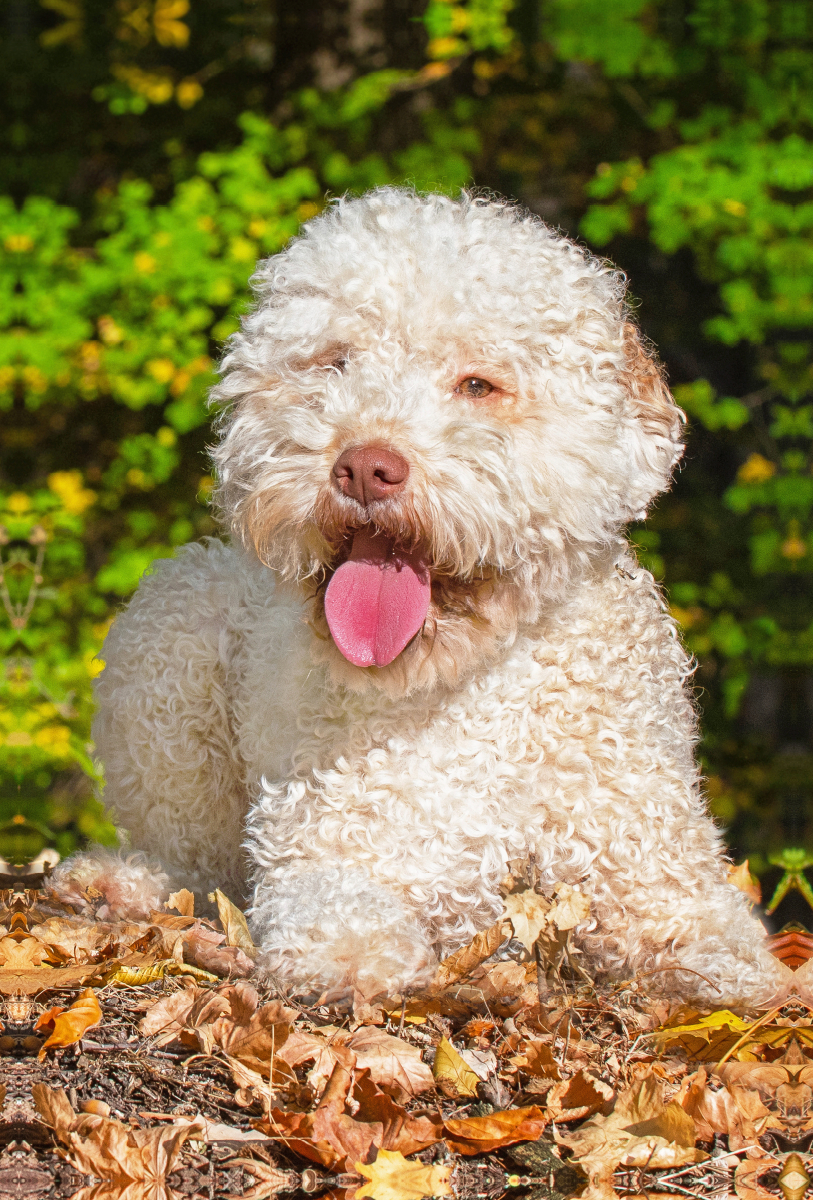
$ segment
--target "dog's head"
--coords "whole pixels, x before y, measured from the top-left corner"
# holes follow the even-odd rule
[[[680,415],[625,310],[623,277],[538,221],[505,203],[463,197],[460,202],[388,188],[337,204],[309,223],[285,251],[261,264],[253,280],[259,301],[231,342],[215,398],[233,402],[216,454],[221,508],[235,535],[280,576],[314,596],[313,628],[335,676],[354,688],[374,683],[396,693],[442,681],[451,683],[503,646],[617,541],[621,528],[666,487],[680,451]]]

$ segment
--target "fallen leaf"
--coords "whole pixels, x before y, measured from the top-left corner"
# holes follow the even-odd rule
[[[550,1046],[540,1041],[532,1040],[524,1043],[519,1054],[509,1058],[510,1064],[516,1067],[525,1074],[537,1078],[560,1079],[559,1065],[553,1055]]]
[[[180,963],[174,959],[165,959],[160,961],[146,965],[115,964],[111,967],[107,966],[104,978],[105,984],[116,984],[132,987],[154,982],[167,976],[177,976],[184,975],[203,982],[217,982],[219,976],[190,964]]]
[[[469,1067],[452,1044],[444,1036],[437,1047],[432,1069],[434,1079],[443,1092],[454,1098],[468,1096],[476,1097],[479,1079],[475,1072]]]
[[[44,1084],[35,1084],[32,1091],[35,1107],[45,1123],[51,1127],[64,1148],[67,1159],[81,1173],[95,1176],[102,1181],[100,1188],[84,1188],[75,1194],[74,1200],[132,1200],[172,1200],[173,1194],[165,1182],[186,1139],[202,1131],[200,1125],[175,1123],[152,1128],[132,1130],[118,1121],[98,1115],[75,1114],[62,1089],[52,1089]]]
[[[267,1075],[272,1058],[284,1046],[290,1031],[290,1022],[297,1014],[277,1000],[257,1009],[258,995],[249,984],[242,982],[220,989],[220,995],[228,1001],[229,1009],[215,1020],[212,1026],[212,1035],[215,1043],[226,1053],[251,1069]]]
[[[193,986],[162,998],[150,1008],[140,1024],[140,1031],[143,1036],[155,1038],[154,1047],[159,1048],[181,1038],[185,1032],[188,1036],[185,1042],[189,1045],[200,1046],[205,1039],[198,1036],[201,1027],[206,1027],[210,1030],[213,1023],[221,1016],[230,1011],[228,999],[216,993]],[[214,1043],[210,1032],[209,1037],[209,1051]]]
[[[359,1070],[367,1069],[373,1082],[399,1102],[403,1103],[433,1087],[435,1082],[431,1068],[423,1062],[419,1048],[399,1038],[388,1034],[374,1027],[365,1027],[356,1031],[344,1044],[346,1048],[352,1050],[356,1057],[356,1064]]]
[[[556,1140],[573,1151],[573,1160],[587,1173],[589,1184],[582,1197],[591,1200],[608,1200],[616,1195],[612,1182],[612,1174],[617,1166],[661,1168],[680,1166],[707,1160],[708,1155],[694,1148],[694,1125],[684,1110],[674,1102],[667,1107],[662,1100],[662,1081],[650,1073],[619,1095],[610,1114],[596,1113],[579,1128],[566,1135],[557,1135]],[[676,1130],[681,1140],[669,1140]]]
[[[578,885],[572,886],[561,882],[555,889],[556,899],[548,914],[548,922],[553,923],[559,930],[564,931],[574,928],[589,915],[590,903],[588,897],[582,893]]]
[[[353,1072],[337,1064],[319,1103],[312,1113],[289,1112],[275,1108],[255,1126],[301,1155],[332,1170],[346,1170],[348,1164],[367,1160],[373,1148],[393,1150],[409,1154],[441,1140],[442,1126],[439,1119],[411,1116],[388,1096],[378,1091],[366,1072],[361,1072],[353,1084]],[[358,1106],[353,1117],[344,1110],[352,1087],[354,1101]]]
[[[548,924],[548,916],[552,905],[542,896],[530,890],[510,894],[504,898],[505,913],[511,922],[514,935],[525,947],[532,954],[535,943]]]
[[[242,1200],[267,1200],[281,1192],[293,1192],[300,1189],[301,1178],[297,1173],[280,1170],[276,1165],[254,1158],[249,1159],[236,1158],[227,1160],[228,1168],[239,1168],[258,1180],[257,1185],[241,1193]]]
[[[0,993],[11,996],[17,993],[32,995],[46,988],[52,990],[75,987],[76,985],[101,978],[109,969],[109,963],[99,963],[55,968],[40,967],[25,971],[12,969],[0,968]]]
[[[467,1156],[490,1152],[501,1147],[524,1141],[534,1141],[541,1137],[548,1122],[544,1113],[536,1106],[498,1111],[486,1116],[445,1120],[444,1125],[444,1139],[453,1151]]]
[[[195,927],[183,935],[184,961],[221,977],[248,977],[254,972],[255,966],[254,962],[239,946],[223,945],[223,935],[201,927]]]
[[[248,929],[246,918],[243,912],[233,904],[225,894],[218,889],[209,896],[209,900],[217,904],[219,918],[225,934],[227,945],[238,948],[252,960],[256,957],[257,951]]]
[[[443,988],[467,975],[484,961],[493,955],[506,938],[506,922],[502,920],[486,930],[476,935],[471,942],[441,961],[433,982],[433,986]]]
[[[102,1013],[94,989],[88,988],[80,994],[79,998],[66,1010],[62,1011],[51,1010],[55,1015],[47,1021],[53,1021],[53,1030],[41,1047],[38,1057],[39,1062],[44,1061],[48,1049],[65,1047],[79,1042],[87,1030],[97,1025],[102,1020]],[[35,1024],[35,1029],[46,1028],[41,1019]]]
[[[602,1081],[587,1073],[582,1068],[568,1080],[556,1083],[547,1095],[547,1108],[549,1117],[554,1120],[567,1122],[580,1119],[593,1114],[604,1108],[613,1097],[613,1090]]]
[[[451,1164],[432,1164],[427,1166],[419,1162],[410,1162],[397,1151],[380,1150],[374,1163],[368,1165],[362,1162],[355,1163],[354,1167],[368,1182],[355,1192],[355,1200],[360,1200],[364,1197],[371,1197],[375,1200],[422,1200],[426,1197],[451,1195]]]
[[[179,891],[171,894],[163,906],[167,909],[175,909],[181,916],[188,917],[194,917],[194,893],[187,889],[180,889]]]

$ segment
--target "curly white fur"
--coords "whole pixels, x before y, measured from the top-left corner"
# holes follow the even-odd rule
[[[253,896],[253,929],[266,965],[299,988],[376,990],[408,985],[500,914],[499,884],[509,860],[532,855],[544,883],[585,881],[593,893],[593,914],[578,936],[595,969],[617,977],[645,971],[675,992],[718,1002],[765,1002],[783,985],[785,968],[768,954],[743,896],[728,884],[720,836],[706,813],[694,760],[695,718],[685,685],[691,668],[656,586],[621,539],[623,526],[665,488],[681,450],[681,418],[625,310],[623,277],[538,221],[505,204],[384,189],[336,204],[255,274],[257,304],[229,345],[216,398],[232,402],[215,458],[220,472],[220,503],[235,542],[192,545],[148,575],[105,642],[95,737],[107,774],[107,801],[139,847],[159,856],[177,884]],[[340,654],[324,619],[324,591],[355,530],[369,526],[422,551],[431,567],[432,597],[424,627],[388,667],[355,667]],[[331,484],[331,467],[342,450],[362,444],[395,449],[410,465],[404,492],[364,507]],[[495,390],[483,400],[468,400],[456,386],[469,375],[487,379]]]

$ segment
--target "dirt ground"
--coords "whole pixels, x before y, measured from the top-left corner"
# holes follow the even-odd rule
[[[607,985],[591,980],[580,964],[571,933],[589,909],[589,898],[565,886],[548,895],[514,879],[503,919],[441,965],[431,987],[410,996],[289,997],[270,979],[255,979],[253,948],[242,914],[219,892],[214,896],[219,918],[196,917],[190,893],[177,893],[164,911],[127,923],[108,920],[102,897],[91,893],[70,905],[52,893],[46,877],[9,876],[0,880],[0,987],[3,1009],[0,1036],[0,1198],[77,1197],[81,1200],[168,1200],[175,1196],[263,1198],[301,1193],[345,1200],[420,1200],[424,1196],[455,1196],[460,1200],[644,1197],[738,1197],[742,1200],[802,1200],[813,1172],[813,1020],[800,1000],[772,1012],[698,1012],[669,1001],[668,973]],[[809,957],[813,943],[800,929],[775,938],[775,950],[793,967]]]

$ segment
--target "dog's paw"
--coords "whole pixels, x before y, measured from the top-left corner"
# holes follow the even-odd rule
[[[95,847],[88,851],[78,853],[60,863],[47,881],[47,888],[56,897],[82,912],[103,920],[113,920],[125,918],[144,919],[153,911],[161,908],[170,891],[169,877],[141,853],[122,854],[102,847]]]
[[[275,883],[273,892],[259,888],[252,911],[252,930],[260,951],[258,967],[297,994],[327,1001],[355,995],[366,999],[420,985],[431,978],[437,961],[424,930],[395,894],[376,884],[360,871],[337,868],[293,875]]]

